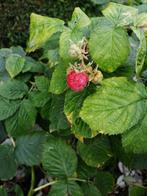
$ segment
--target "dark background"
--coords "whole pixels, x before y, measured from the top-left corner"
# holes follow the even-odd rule
[[[93,16],[98,15],[98,7],[95,5],[89,0],[0,0],[0,47],[9,47],[13,45],[20,45],[24,47],[25,47],[29,32],[29,18],[31,13],[33,12],[51,17],[56,17],[62,19],[66,21],[70,19],[74,8],[76,7],[80,7],[88,16]]]

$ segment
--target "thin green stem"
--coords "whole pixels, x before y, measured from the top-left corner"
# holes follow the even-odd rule
[[[88,181],[84,179],[74,178],[68,178],[68,180],[75,181],[86,182]]]
[[[31,184],[28,194],[28,196],[33,196],[33,192],[35,181],[35,174],[34,167],[32,167],[31,172]]]
[[[40,186],[34,189],[33,188],[33,192],[35,192],[40,191],[40,190],[52,185],[58,182],[57,180],[53,181],[50,182]],[[87,182],[88,181],[84,179],[74,178],[68,178],[68,180],[73,181]],[[30,195],[29,195],[27,196],[32,196]]]
[[[33,188],[33,192],[36,192],[42,189],[54,184],[58,182],[57,181],[53,181],[48,183],[47,183],[38,187],[34,189]]]
[[[14,139],[11,137],[9,137],[12,143],[13,147],[17,146],[16,145]]]

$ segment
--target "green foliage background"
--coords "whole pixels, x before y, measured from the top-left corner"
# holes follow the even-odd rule
[[[140,169],[143,177],[146,173],[147,163],[147,89],[146,85],[147,77],[147,34],[146,23],[147,19],[146,4],[140,8],[139,2],[132,7],[133,0],[122,1],[125,5],[114,3],[114,0],[106,8],[104,4],[110,0],[94,0],[96,15],[99,16],[102,7],[101,17],[89,18],[79,7],[75,8],[71,18],[72,7],[79,6],[90,16],[95,15],[94,11],[85,6],[92,5],[84,2],[84,7],[79,3],[70,5],[71,10],[65,9],[72,1],[56,1],[50,5],[51,1],[44,7],[43,1],[35,1],[30,5],[28,0],[23,4],[17,1],[6,2],[10,7],[13,14],[12,21],[9,17],[9,23],[2,24],[1,36],[5,37],[5,42],[0,43],[6,46],[20,44],[25,47],[25,43],[28,39],[26,52],[20,46],[0,49],[0,143],[0,195],[7,196],[7,180],[17,179],[18,166],[24,166],[28,168],[27,176],[32,175],[31,186],[28,192],[28,196],[32,196],[34,192],[42,189],[35,188],[37,181],[34,176],[37,170],[43,172],[45,178],[49,175],[54,181],[50,181],[52,186],[48,196],[64,196],[68,194],[75,196],[105,196],[117,189],[115,183],[121,173],[126,175],[124,179],[127,185],[129,196],[143,196],[146,190],[146,175],[142,182],[134,180],[134,176],[131,175],[132,169]],[[82,92],[74,92],[69,89],[66,81],[68,69],[75,63],[83,66],[82,71],[86,71],[91,61],[92,75],[98,64],[104,76],[104,80],[98,85],[89,81],[87,86]],[[77,47],[81,41],[87,39],[86,48],[88,52],[87,59],[71,56],[70,50],[74,43]],[[120,161],[130,169],[129,173],[116,170],[117,166]],[[30,57],[28,53],[37,51],[42,48],[38,61]],[[23,196],[22,192],[17,181],[13,189]],[[49,9],[60,2],[57,12],[49,12]],[[29,28],[27,24],[30,12],[34,12],[30,18],[30,36],[28,36]],[[33,7],[27,13],[26,6],[35,6],[37,2],[37,10]],[[23,39],[15,38],[15,33],[21,33]],[[22,10],[19,15],[16,5],[20,4]],[[1,3],[1,8],[4,12],[5,1]],[[65,22],[59,19],[56,17],[65,18]],[[51,16],[56,18],[45,17],[44,15]],[[12,33],[4,34],[8,30]],[[72,19],[67,23],[68,18]],[[7,25],[11,28],[6,29]]]

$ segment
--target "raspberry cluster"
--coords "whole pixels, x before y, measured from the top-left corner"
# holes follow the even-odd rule
[[[89,56],[88,52],[88,48],[87,41],[84,37],[82,40],[77,43],[73,43],[71,40],[71,43],[69,51],[69,55],[73,58],[77,59],[77,62],[73,65],[67,70],[67,79],[66,77],[68,87],[74,91],[77,92],[81,91],[87,86],[90,81],[94,83],[95,84],[99,84],[103,78],[103,74],[99,71],[97,70],[98,66],[96,65],[91,66],[92,63],[89,63],[88,61],[88,56]],[[84,61],[88,62],[88,64],[87,66]],[[92,68],[95,67],[94,69]]]
[[[70,88],[74,91],[78,92],[83,90],[87,85],[89,80],[89,78],[88,74],[84,71],[70,70],[68,74],[67,75],[67,84],[69,87]]]

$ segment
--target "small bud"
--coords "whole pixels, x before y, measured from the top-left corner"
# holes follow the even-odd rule
[[[73,58],[79,58],[80,55],[81,57],[81,50],[79,46],[74,43],[72,44],[71,45],[69,51],[69,55]]]
[[[93,70],[91,66],[87,66],[86,69],[87,74],[88,73],[92,73]]]
[[[70,57],[80,59],[80,60],[84,58],[87,59],[87,56],[88,52],[86,50],[87,42],[84,36],[83,39],[76,43],[75,43],[71,40],[70,39],[70,44],[69,53]]]
[[[95,71],[92,81],[94,84],[98,84],[101,83],[102,79],[103,79],[103,75],[101,71]]]

